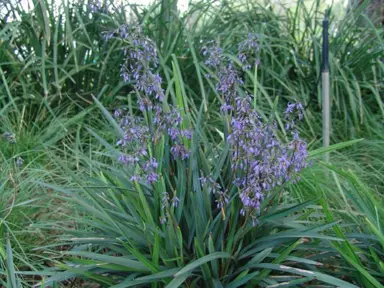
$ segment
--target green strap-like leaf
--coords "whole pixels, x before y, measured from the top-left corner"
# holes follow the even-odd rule
[[[219,258],[230,258],[230,254],[226,252],[215,252],[200,258],[189,264],[183,268],[173,276],[177,277],[176,278],[180,277],[185,274],[191,273],[194,269],[206,263]]]
[[[342,280],[329,275],[327,275],[323,273],[315,271],[311,271],[282,265],[275,264],[261,263],[253,266],[259,268],[264,268],[274,270],[290,273],[303,276],[306,277],[314,277],[318,280],[335,286],[337,287],[350,288],[357,288],[359,287],[352,284]]]
[[[309,156],[312,157],[316,156],[329,152],[344,148],[355,144],[362,141],[364,139],[355,139],[357,140],[353,140],[335,144],[327,147],[323,147],[309,152]]]
[[[106,255],[95,253],[90,252],[74,251],[70,251],[65,253],[66,254],[75,256],[84,257],[91,259],[108,263],[120,265],[131,269],[135,271],[150,271],[146,266],[139,261],[132,260],[125,257],[119,257]]]
[[[190,276],[189,272],[188,274],[184,274],[179,277],[173,279],[165,288],[177,288]]]
[[[165,278],[172,277],[174,274],[178,269],[179,268],[173,268],[175,269],[171,269],[157,273],[148,276],[140,277],[137,278],[132,280],[130,276],[126,282],[126,280],[121,283],[117,285],[112,286],[111,288],[119,288],[134,287],[141,284],[145,284],[153,282],[158,282],[164,279]]]

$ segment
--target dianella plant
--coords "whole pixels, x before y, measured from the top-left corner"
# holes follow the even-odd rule
[[[106,149],[99,161],[84,156],[82,160],[90,169],[89,177],[76,175],[63,163],[63,168],[76,182],[76,188],[55,187],[66,194],[65,199],[76,204],[84,217],[74,219],[77,229],[68,231],[59,244],[69,248],[63,251],[64,258],[57,266],[58,272],[43,280],[44,286],[78,277],[97,282],[106,287],[260,287],[288,283],[323,282],[341,287],[357,287],[321,271],[320,256],[313,244],[340,239],[320,233],[331,227],[333,223],[313,226],[302,220],[312,214],[307,208],[317,200],[298,204],[290,200],[287,188],[299,181],[300,171],[308,166],[307,142],[300,137],[295,123],[304,117],[301,103],[290,103],[285,111],[285,125],[278,125],[273,117],[263,118],[258,115],[255,102],[244,87],[243,73],[261,64],[257,57],[258,45],[256,37],[251,34],[238,45],[238,59],[229,58],[218,44],[210,41],[202,51],[206,65],[211,72],[206,76],[214,84],[222,103],[218,112],[222,128],[213,131],[204,125],[207,116],[203,104],[199,109],[187,96],[176,57],[173,58],[172,69],[163,71],[168,78],[165,84],[158,70],[159,56],[154,42],[146,37],[138,25],[124,25],[103,35],[107,41],[120,41],[125,58],[121,66],[121,78],[131,87],[126,106],[123,102],[116,111],[109,112],[95,97],[94,100],[116,134],[116,143],[111,143],[89,128],[90,133],[102,143]]]

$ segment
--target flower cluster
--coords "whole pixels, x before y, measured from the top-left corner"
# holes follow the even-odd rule
[[[231,121],[231,126],[232,132],[227,138],[228,142],[232,147],[232,167],[235,172],[236,176],[234,183],[239,189],[239,196],[243,204],[243,208],[240,212],[243,216],[249,211],[249,215],[256,216],[260,211],[261,203],[270,190],[282,185],[288,181],[296,179],[296,174],[308,165],[306,160],[308,155],[306,142],[301,140],[296,130],[286,130],[291,132],[293,139],[288,143],[282,142],[277,136],[278,128],[276,122],[268,123],[263,123],[258,115],[250,104],[249,99],[242,99],[238,98],[236,102],[236,106],[234,115]]]
[[[119,110],[115,112],[115,116],[119,121],[120,126],[124,132],[123,138],[118,141],[116,145],[121,146],[123,151],[130,152],[129,154],[125,153],[120,155],[119,161],[124,164],[133,167],[138,167],[135,172],[136,174],[130,180],[142,180],[143,176],[148,184],[152,184],[158,180],[158,175],[156,171],[158,164],[155,159],[149,156],[147,145],[150,138],[150,132],[148,128],[144,123],[142,119],[131,117]]]
[[[99,13],[106,12],[105,5],[99,0],[92,0],[88,3],[88,7],[91,13]]]
[[[225,65],[225,57],[223,54],[223,49],[214,44],[212,47],[203,47],[203,55],[206,56],[208,55],[208,59],[204,62],[210,68],[218,70],[217,71],[219,81],[216,85],[216,90],[221,93],[223,100],[223,104],[220,109],[225,112],[230,111],[234,109],[232,101],[237,95],[236,89],[236,85],[244,84],[235,67],[233,62],[231,60]]]
[[[158,178],[157,170],[158,166],[156,159],[150,156],[150,143],[154,143],[161,137],[167,136],[172,140],[173,144],[171,148],[171,153],[175,159],[179,158],[183,160],[189,157],[189,153],[182,143],[182,138],[191,139],[191,131],[179,128],[181,121],[180,115],[173,110],[174,113],[170,113],[167,115],[158,115],[154,117],[153,124],[150,129],[144,119],[139,117],[132,117],[120,110],[115,110],[115,116],[118,120],[120,126],[124,132],[124,136],[116,143],[126,153],[122,153],[119,158],[120,162],[131,167],[137,167],[135,175],[130,180],[144,180],[149,184],[157,182]]]
[[[287,130],[294,129],[295,125],[295,121],[296,115],[300,121],[303,119],[304,115],[304,109],[301,103],[289,103],[284,114],[285,115],[286,123],[287,121],[285,128]]]
[[[15,162],[15,163],[17,167],[21,167],[23,165],[24,161],[25,160],[21,157],[18,157]]]
[[[12,144],[16,144],[16,138],[15,134],[9,132],[5,132],[4,134],[3,132],[3,138],[7,141]]]
[[[252,68],[252,66],[249,61],[251,57],[249,56],[257,57],[257,53],[259,52],[259,46],[257,41],[257,37],[255,34],[249,33],[247,39],[238,44],[238,49],[239,53],[238,54],[238,58],[241,63],[244,70],[248,70]],[[259,65],[259,60],[258,58],[255,62],[256,65]]]
[[[162,200],[161,198],[162,203],[161,207],[162,211],[162,215],[160,218],[160,222],[161,224],[165,224],[167,220],[168,212],[171,207],[177,208],[179,204],[180,201],[178,197],[174,196],[171,200],[169,194],[170,193],[164,192],[162,194]]]
[[[220,209],[221,211],[222,217],[224,221],[225,219],[225,214],[224,210],[225,206],[229,203],[230,198],[229,197],[228,189],[224,189],[220,184],[213,180],[211,176],[203,176],[199,178],[199,179],[201,186],[207,189],[208,193],[212,193],[215,197],[216,208]]]
[[[223,98],[223,104],[221,110],[226,113],[231,111],[230,132],[226,139],[232,148],[232,167],[235,177],[233,183],[238,189],[238,194],[242,204],[240,214],[249,216],[252,220],[253,225],[257,225],[257,217],[260,212],[261,204],[271,190],[289,181],[295,181],[297,173],[308,165],[306,160],[308,155],[306,142],[301,140],[295,126],[295,114],[298,114],[299,120],[303,119],[303,106],[299,103],[289,104],[285,112],[287,123],[285,130],[292,135],[292,139],[289,143],[285,143],[278,138],[278,128],[276,122],[264,123],[252,106],[250,96],[242,96],[237,92],[238,86],[244,84],[232,61],[226,59],[223,55],[223,50],[215,46],[211,49],[205,48],[203,52],[208,58],[206,65],[216,69],[218,74],[218,81],[216,88]],[[252,68],[248,61],[250,55],[255,55],[258,51],[259,47],[254,36],[250,35],[245,41],[239,44],[239,52],[238,57],[244,70]],[[225,202],[220,194],[217,201],[222,209]]]
[[[149,184],[156,182],[159,177],[157,170],[158,166],[156,159],[151,156],[150,145],[163,138],[169,139],[172,143],[171,152],[174,158],[183,160],[189,157],[189,152],[183,143],[183,139],[190,139],[192,134],[191,131],[182,128],[183,122],[179,109],[168,105],[162,105],[165,99],[165,95],[162,85],[162,79],[158,72],[154,72],[158,65],[158,58],[155,44],[143,34],[139,26],[131,26],[124,25],[111,32],[105,34],[106,39],[117,37],[124,42],[123,52],[126,57],[124,63],[121,68],[121,75],[123,80],[132,84],[137,96],[137,101],[139,109],[145,117],[132,116],[121,110],[116,110],[114,114],[124,132],[124,136],[117,143],[122,149],[124,153],[120,156],[119,161],[132,167],[136,167],[136,171],[131,180],[144,180]]]
[[[116,37],[124,41],[123,52],[126,57],[124,62],[121,67],[121,76],[125,82],[134,82],[136,91],[140,92],[138,101],[140,109],[142,111],[155,109],[155,100],[163,101],[164,97],[164,91],[161,86],[162,82],[162,78],[158,73],[154,72],[158,65],[158,58],[155,44],[142,33],[140,26],[135,25],[129,26],[124,24],[115,30],[107,33],[106,32],[104,37],[108,40],[114,37]]]
[[[218,43],[213,42],[208,43],[212,45],[212,47],[208,47],[208,46],[203,47],[202,52],[203,56],[208,56],[208,58],[205,62],[206,65],[210,67],[219,67],[222,63],[223,58],[224,60],[223,49],[216,44]]]

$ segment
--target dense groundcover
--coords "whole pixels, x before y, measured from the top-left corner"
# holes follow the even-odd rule
[[[177,11],[177,1],[164,0],[145,6],[104,1],[31,1],[29,8],[17,1],[0,1],[0,133],[0,220],[0,287],[384,287],[384,205],[383,200],[384,148],[384,31],[366,15],[369,1],[347,10],[340,5],[327,7],[320,1],[299,1],[285,5],[269,1],[194,1],[185,12]],[[330,66],[332,109],[331,147],[321,148],[321,23],[326,8],[330,8]]]

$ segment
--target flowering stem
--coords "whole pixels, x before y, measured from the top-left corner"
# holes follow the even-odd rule
[[[255,67],[254,78],[254,90],[253,95],[254,95],[253,99],[254,104],[254,108],[256,111],[257,97],[257,89],[258,87],[257,82],[258,84],[257,79],[258,66],[256,63]]]

